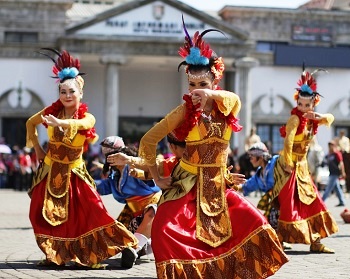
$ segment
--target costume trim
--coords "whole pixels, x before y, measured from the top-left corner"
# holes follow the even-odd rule
[[[36,240],[39,247],[45,254],[48,260],[59,265],[71,261],[88,266],[101,262],[101,261],[117,254],[127,247],[137,247],[137,240],[132,238],[132,233],[128,239],[126,232],[124,235],[121,231],[128,232],[122,224],[115,221],[111,223],[91,230],[86,233],[75,238],[65,238],[42,234],[35,234]],[[89,250],[84,248],[89,245]]]
[[[314,242],[319,238],[324,238],[330,236],[338,231],[338,227],[335,221],[331,215],[329,211],[323,211],[319,213],[305,219],[297,221],[288,222],[286,221],[278,220],[278,228],[277,230],[278,236],[281,242],[283,241],[289,243],[297,243],[310,244]]]
[[[136,216],[142,213],[145,208],[150,204],[157,204],[161,196],[161,191],[145,196],[135,196],[126,199],[126,202],[128,206],[133,213]]]
[[[280,244],[273,230],[270,225],[265,225],[258,228],[247,236],[240,244],[234,247],[227,252],[223,254],[204,259],[185,260],[177,259],[173,259],[156,263],[157,277],[164,279],[187,278],[235,278],[239,279],[254,278],[266,278],[274,274],[288,259],[282,251]],[[274,240],[275,245],[271,245],[272,240]]]
[[[196,238],[213,247],[217,247],[229,239],[232,234],[232,228],[227,206],[227,201],[225,195],[226,185],[225,180],[227,151],[228,141],[221,138],[227,129],[227,125],[224,118],[220,118],[218,114],[214,114],[211,121],[201,118],[198,124],[198,130],[203,136],[203,140],[197,141],[193,144],[189,142],[186,147],[186,151],[181,159],[191,167],[195,167],[198,175],[197,183],[197,201],[196,224]],[[208,152],[208,146],[210,146],[210,152]],[[215,129],[212,128],[215,123]]]
[[[47,156],[46,156],[50,161],[50,167],[46,183],[44,203],[42,211],[44,219],[53,226],[57,226],[68,220],[69,192],[71,173],[76,164],[81,164],[81,157],[83,150],[81,146],[77,147],[68,146],[60,142],[54,142],[50,141]]]
[[[299,120],[299,125],[296,132],[296,135],[298,135],[304,132],[305,127],[307,126],[309,121],[312,123],[312,132],[311,130],[312,136],[317,134],[319,122],[318,120],[310,120],[304,117],[303,118],[303,113],[296,107],[291,110],[291,115],[294,115],[298,116]],[[286,136],[286,125],[282,125],[280,129],[280,133],[281,137],[285,138]]]

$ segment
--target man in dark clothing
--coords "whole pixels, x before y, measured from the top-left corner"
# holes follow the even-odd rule
[[[342,189],[340,185],[339,178],[341,175],[345,179],[345,171],[341,152],[337,148],[337,144],[333,141],[328,142],[329,151],[326,157],[326,162],[328,166],[329,170],[329,175],[328,182],[322,198],[324,202],[326,199],[332,192],[334,189],[340,203],[336,206],[345,206],[345,200],[344,195]]]

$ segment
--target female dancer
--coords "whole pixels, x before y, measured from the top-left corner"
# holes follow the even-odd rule
[[[80,64],[79,60],[75,59],[66,51],[60,53],[54,50],[48,49],[55,52],[59,56],[57,61],[50,57],[54,61],[53,72],[58,81],[59,100],[30,117],[26,124],[27,130],[27,147],[34,147],[38,159],[41,163],[36,173],[29,193],[31,197],[30,212],[30,218],[38,246],[44,253],[46,258],[37,264],[41,266],[56,265],[64,265],[70,261],[74,262],[78,265],[94,268],[103,268],[101,261],[119,253],[126,247],[137,247],[137,239],[125,227],[108,214],[96,189],[94,181],[87,171],[82,156],[83,151],[87,149],[87,144],[98,139],[94,129],[95,119],[88,111],[87,105],[82,102],[84,81],[79,72]],[[36,126],[41,124],[47,127],[49,141],[47,150],[43,150],[38,141],[38,136]]]
[[[178,106],[145,134],[140,143],[139,154],[146,163],[157,185],[162,188],[163,192],[152,227],[152,247],[154,253],[158,278],[265,278],[275,273],[282,265],[288,261],[274,231],[258,210],[235,191],[227,187],[228,172],[226,166],[228,145],[232,131],[237,132],[241,129],[235,117],[239,112],[241,104],[238,96],[230,92],[218,90],[218,83],[222,77],[224,69],[224,63],[203,40],[203,36],[210,30],[195,34],[193,38],[189,36],[184,25],[186,35],[184,48],[180,48],[179,54],[186,59],[179,66],[185,65],[188,78],[189,93],[184,95],[185,104]],[[171,177],[160,177],[156,164],[156,147],[158,142],[174,129],[178,140],[186,140],[186,147],[183,157],[173,171]]]
[[[319,125],[329,125],[333,122],[334,118],[332,114],[322,114],[314,111],[315,106],[320,102],[320,95],[316,90],[316,81],[312,74],[304,70],[298,83],[299,87],[296,91],[294,97],[298,105],[291,111],[291,115],[286,125],[281,128],[281,135],[285,138],[284,143],[284,147],[274,169],[275,185],[271,192],[267,192],[271,201],[278,197],[275,201],[278,201],[280,212],[277,231],[280,241],[291,243],[298,243],[311,244],[309,251],[319,253],[335,253],[333,250],[320,243],[321,238],[324,238],[338,231],[337,225],[319,195],[316,187],[309,173],[307,159],[307,154],[310,142],[317,132]]]

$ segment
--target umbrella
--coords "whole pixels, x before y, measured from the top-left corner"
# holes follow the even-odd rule
[[[11,154],[12,152],[12,151],[10,147],[4,144],[0,144],[0,153],[7,154]]]

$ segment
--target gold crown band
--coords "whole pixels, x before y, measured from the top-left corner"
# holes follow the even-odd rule
[[[187,74],[190,79],[204,79],[210,77],[211,73],[212,72],[208,71],[206,73],[198,75],[194,74],[191,74],[189,71]]]

